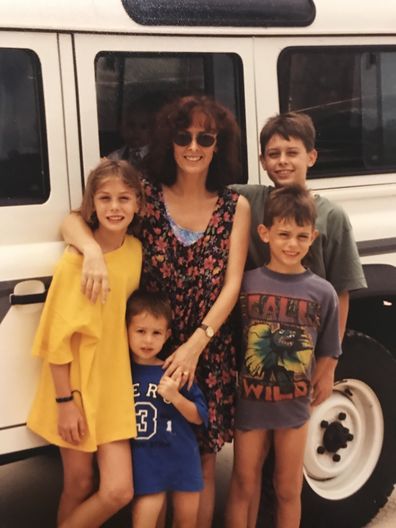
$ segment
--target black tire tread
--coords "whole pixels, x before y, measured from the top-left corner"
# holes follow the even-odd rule
[[[360,379],[364,381],[373,389],[380,401],[383,409],[385,424],[384,442],[379,461],[373,473],[366,483],[353,496],[334,502],[318,496],[305,481],[302,496],[303,507],[302,528],[362,528],[371,520],[386,503],[393,491],[396,480],[396,407],[393,403],[393,392],[396,385],[396,362],[391,353],[378,342],[360,332],[349,330],[346,335],[344,342],[344,358],[340,362],[336,371],[336,380],[351,378]]]

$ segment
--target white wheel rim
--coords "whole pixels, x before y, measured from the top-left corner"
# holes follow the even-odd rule
[[[337,381],[332,394],[323,404],[314,409],[310,420],[308,437],[304,460],[304,475],[311,488],[320,496],[329,500],[340,500],[353,494],[364,485],[372,473],[378,461],[382,449],[384,432],[384,422],[380,402],[371,388],[361,381],[352,379]],[[332,429],[340,427],[336,422],[353,435],[353,439],[346,442],[347,447],[331,452],[326,449],[323,454],[318,453],[318,447],[324,445],[324,433],[326,429],[321,425],[324,420],[331,425]],[[334,461],[333,455],[339,455],[340,461]]]

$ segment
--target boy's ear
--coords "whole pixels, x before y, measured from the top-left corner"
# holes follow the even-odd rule
[[[316,149],[312,149],[309,153],[308,151],[308,166],[309,168],[313,166],[316,162],[317,161],[318,153]]]
[[[166,334],[166,340],[168,340],[171,335],[171,330],[172,329],[168,328]]]
[[[312,244],[317,237],[318,237],[319,233],[320,232],[316,229],[314,229],[312,235]]]
[[[269,241],[269,229],[263,224],[259,224],[257,228],[257,232],[260,238],[263,242],[268,243]]]

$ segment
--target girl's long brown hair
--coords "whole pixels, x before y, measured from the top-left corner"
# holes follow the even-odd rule
[[[136,169],[126,161],[122,160],[111,160],[104,157],[100,162],[90,173],[87,180],[81,206],[76,212],[79,212],[87,224],[94,230],[98,228],[98,221],[94,207],[94,196],[104,181],[110,177],[120,178],[125,185],[134,191],[139,204],[139,216],[135,214],[132,221],[128,227],[128,233],[135,235],[139,233],[141,218],[145,206],[143,188],[141,182],[141,176],[138,170]]]

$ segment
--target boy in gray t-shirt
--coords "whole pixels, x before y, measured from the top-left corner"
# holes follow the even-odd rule
[[[315,273],[331,282],[335,289],[339,298],[339,319],[340,337],[342,338],[345,330],[349,307],[349,292],[367,286],[354,238],[351,224],[344,210],[337,204],[320,195],[315,195],[317,214],[316,227],[319,233],[310,250],[309,268]],[[307,171],[315,164],[317,157],[315,146],[316,131],[311,119],[307,114],[291,112],[270,117],[262,129],[260,135],[260,162],[277,189],[294,183],[306,187]],[[251,232],[250,236],[247,269],[253,269],[268,261],[268,248],[261,241],[256,228],[262,221],[268,196],[275,187],[260,185],[234,185],[233,188],[248,199],[251,207]]]
[[[241,291],[241,307],[244,324],[244,358],[240,377],[234,445],[234,464],[226,516],[228,528],[248,527],[249,508],[259,481],[260,471],[273,441],[275,451],[275,464],[274,477],[277,500],[276,526],[299,526],[301,511],[300,497],[303,478],[303,459],[311,405],[317,405],[331,395],[337,359],[341,352],[338,325],[338,296],[331,284],[305,268],[302,262],[317,235],[315,228],[316,211],[315,202],[309,191],[299,185],[290,185],[273,191],[268,198],[263,223],[257,227],[261,241],[269,244],[269,261],[266,266],[246,272]]]

